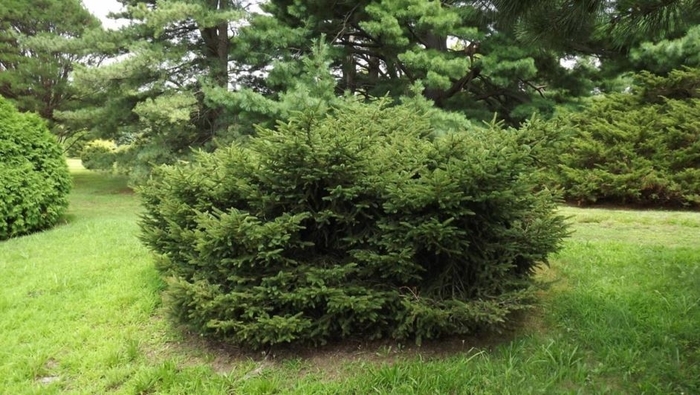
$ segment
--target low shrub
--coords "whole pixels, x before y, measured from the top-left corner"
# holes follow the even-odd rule
[[[67,165],[60,146],[43,121],[36,114],[20,113],[5,99],[0,97],[0,240],[22,235],[50,228],[56,224],[68,205],[68,195],[71,185],[71,180]]]
[[[260,129],[257,138],[210,153],[199,153],[194,162],[158,168],[149,182],[139,189],[146,209],[140,224],[144,243],[158,254],[158,267],[169,283],[167,294],[175,315],[200,333],[214,335],[233,343],[254,348],[288,342],[319,343],[350,337],[370,339],[384,337],[421,339],[467,333],[504,324],[510,313],[531,304],[530,276],[536,266],[557,250],[566,231],[563,219],[555,213],[555,200],[546,192],[533,193],[532,160],[529,150],[519,144],[517,134],[496,128],[470,133],[450,133],[433,139],[428,120],[410,107],[350,102],[327,117],[317,119],[302,114],[272,130]]]
[[[637,85],[632,93],[608,95],[594,99],[581,113],[571,114],[547,123],[535,121],[528,127],[533,130],[538,129],[541,137],[535,144],[544,169],[541,174],[546,185],[563,188],[565,200],[579,204],[607,203],[612,204],[683,207],[696,207],[700,205],[700,98],[700,69],[692,70],[678,70],[665,78],[644,73],[637,78]]]
[[[117,145],[112,141],[104,140],[97,140],[92,140],[85,145],[80,155],[81,162],[86,169],[100,171],[112,171],[116,160]]]

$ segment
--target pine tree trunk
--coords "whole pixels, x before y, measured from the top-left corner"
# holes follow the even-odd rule
[[[223,88],[227,88],[229,83],[229,74],[228,67],[230,48],[230,42],[228,32],[229,25],[226,21],[214,26],[201,29],[201,34],[206,46],[205,53],[210,69],[210,76],[216,85]],[[212,129],[203,131],[209,136],[204,136],[208,141],[217,133],[225,132],[229,128],[229,123],[224,116],[224,109],[217,105],[216,107],[206,108],[206,112],[208,120],[207,124]],[[229,0],[213,0],[209,3],[213,11],[226,12],[230,6]]]

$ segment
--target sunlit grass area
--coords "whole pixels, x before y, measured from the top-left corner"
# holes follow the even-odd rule
[[[516,328],[504,334],[443,341],[416,346],[388,342],[367,344],[355,343],[331,346],[318,350],[274,350],[264,353],[249,353],[205,341],[169,325],[159,293],[163,286],[148,253],[137,240],[138,198],[126,186],[126,179],[86,171],[74,160],[71,164],[75,185],[66,222],[52,230],[0,243],[0,393],[15,394],[338,394],[700,394],[700,244],[700,213],[684,212],[607,210],[563,208],[564,214],[571,216],[573,234],[563,250],[537,275],[542,287],[539,306],[528,314]]]
[[[77,163],[72,163],[75,185],[66,222],[52,230],[0,243],[0,270],[2,274],[0,292],[0,386],[4,393],[55,393],[63,391],[95,393],[115,387],[135,372],[134,362],[138,360],[142,345],[155,341],[151,336],[163,336],[163,326],[150,318],[159,302],[158,290],[161,285],[151,266],[147,253],[136,240],[138,202],[121,178],[108,178],[79,169]]]

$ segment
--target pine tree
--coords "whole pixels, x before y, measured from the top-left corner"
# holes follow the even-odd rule
[[[370,98],[388,95],[398,97],[410,91],[417,84],[423,86],[423,95],[441,108],[463,112],[473,118],[490,119],[495,112],[513,124],[523,120],[523,115],[536,111],[550,112],[554,104],[562,100],[560,82],[585,84],[582,79],[560,77],[568,72],[559,65],[561,54],[516,42],[514,29],[506,24],[494,24],[495,14],[478,1],[456,2],[436,2],[427,0],[339,2],[312,0],[275,0],[263,5],[266,15],[259,15],[252,19],[249,27],[244,27],[237,39],[237,53],[242,59],[255,60],[252,70],[266,70],[273,67],[268,81],[256,81],[262,91],[275,91],[284,79],[276,76],[276,68],[283,70],[282,74],[293,68],[298,55],[310,52],[310,39],[324,36],[330,46],[331,66],[338,79],[337,90]]]
[[[642,42],[655,41],[666,38],[676,38],[683,35],[689,28],[700,23],[700,0],[560,0],[492,0],[490,4],[498,10],[499,18],[518,24],[523,35],[539,42],[543,45],[558,45],[584,52],[600,50],[599,45],[603,43],[615,43],[606,50],[638,44]]]
[[[69,109],[76,106],[76,94],[69,80],[76,63],[96,60],[86,48],[79,43],[88,32],[99,27],[99,21],[86,10],[79,0],[4,0],[0,5],[0,95],[11,100],[22,111],[36,112],[49,122],[49,126],[63,139],[68,137],[65,129],[55,128],[56,111]]]
[[[126,10],[115,16],[132,22],[115,33],[105,34],[104,39],[111,42],[117,56],[113,62],[98,68],[84,67],[76,73],[75,86],[94,105],[61,115],[66,124],[74,128],[83,127],[92,131],[93,136],[117,141],[121,144],[131,144],[133,148],[126,157],[136,169],[137,176],[146,174],[152,165],[171,162],[190,153],[192,147],[212,147],[214,138],[228,135],[232,121],[219,105],[207,99],[205,92],[208,87],[228,87],[231,82],[232,63],[229,56],[235,24],[243,14],[234,1],[120,0]]]
[[[630,61],[636,71],[650,71],[661,75],[665,75],[676,69],[680,69],[684,66],[689,67],[696,67],[700,66],[700,26],[694,26],[687,31],[683,36],[672,39],[666,39],[656,42],[645,42],[632,49],[630,53]]]

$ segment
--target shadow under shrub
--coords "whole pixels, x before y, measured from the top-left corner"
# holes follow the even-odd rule
[[[428,120],[407,106],[387,108],[380,103],[365,105],[350,101],[329,116],[300,115],[272,130],[259,130],[258,136],[243,144],[237,144],[211,154],[199,153],[196,162],[158,168],[150,182],[140,189],[146,210],[141,221],[142,240],[159,255],[158,268],[169,280],[168,301],[178,317],[197,331],[253,348],[287,342],[320,343],[351,336],[369,339],[384,337],[422,339],[469,332],[502,324],[510,313],[531,303],[530,276],[535,266],[557,250],[566,231],[563,219],[554,213],[555,201],[545,192],[533,193],[531,152],[517,143],[517,135],[499,129],[441,136],[432,140]]]
[[[68,196],[71,186],[71,180],[66,161],[59,145],[43,121],[35,114],[21,113],[5,99],[0,98],[0,240],[22,235],[50,228],[58,222],[68,205]]]

